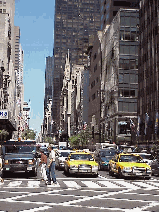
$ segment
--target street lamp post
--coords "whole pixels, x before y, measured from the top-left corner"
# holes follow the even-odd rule
[[[29,121],[30,117],[27,117],[28,123],[28,130],[29,128]]]

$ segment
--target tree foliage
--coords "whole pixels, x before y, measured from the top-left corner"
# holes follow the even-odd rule
[[[88,143],[92,138],[92,133],[89,127],[87,126],[85,130],[81,130],[77,135],[74,135],[69,138],[69,142],[72,147],[79,147],[81,146],[82,148],[88,144]]]
[[[26,140],[29,139],[31,140],[35,140],[36,134],[37,133],[33,130],[31,129],[26,129],[22,134],[22,139]]]
[[[43,139],[45,143],[53,144],[54,143],[52,137],[47,136],[46,135]]]
[[[9,134],[9,132],[3,129],[1,130],[0,131],[0,138],[1,142],[2,140],[6,140],[6,139]]]

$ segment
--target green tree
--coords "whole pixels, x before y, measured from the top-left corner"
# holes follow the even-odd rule
[[[70,143],[71,147],[76,147],[74,148],[79,147],[79,140],[80,142],[79,137],[79,133],[78,135],[74,135],[70,137],[69,137],[68,141],[69,139],[69,145]]]
[[[53,144],[54,143],[52,137],[47,136],[46,135],[43,139],[45,143]]]
[[[31,129],[26,129],[22,134],[22,139],[26,140],[29,139],[31,140],[35,140],[36,134],[37,133],[33,130]]]
[[[8,131],[7,131],[3,129],[1,130],[0,131],[0,139],[1,141],[6,140],[7,136],[9,135]]]
[[[92,137],[92,133],[89,127],[87,126],[85,130],[81,130],[79,134],[80,143],[82,147],[83,149],[83,147],[88,145],[89,139],[90,141]]]
[[[84,130],[82,130],[76,135],[72,136],[69,138],[69,142],[72,147],[76,147],[80,148],[78,147],[82,146],[82,148],[87,145],[88,145],[88,143],[92,138],[92,133],[89,127],[87,126],[88,127]]]

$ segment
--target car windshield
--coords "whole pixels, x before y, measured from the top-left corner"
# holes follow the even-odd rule
[[[121,162],[143,162],[142,158],[140,156],[130,155],[122,155],[119,160]]]
[[[28,146],[22,146],[15,145],[11,146],[6,146],[5,149],[5,153],[32,153],[36,151],[36,147],[34,146],[30,146],[26,145]]]
[[[141,154],[139,155],[144,159],[151,159],[153,157],[151,155]]]
[[[60,152],[59,155],[59,157],[69,157],[67,156],[71,153],[69,152]]]
[[[70,160],[93,160],[93,159],[92,155],[88,154],[73,154],[70,156]]]
[[[100,154],[101,157],[112,156],[113,156],[117,153],[114,151],[110,151],[112,150],[108,151],[101,151]]]

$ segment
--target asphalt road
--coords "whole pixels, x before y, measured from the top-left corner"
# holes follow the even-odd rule
[[[18,173],[11,176],[6,176],[4,183],[0,183],[0,211],[17,212],[17,211],[22,212],[47,211],[52,212],[85,212],[107,211],[105,212],[115,211],[126,212],[130,211],[138,212],[142,211],[159,212],[159,177],[152,176],[151,180],[135,179],[118,179],[115,177],[110,177],[106,171],[100,171],[97,178],[89,176],[70,176],[68,177],[64,175],[63,171],[56,171],[57,185],[46,186],[45,183],[41,181],[39,171],[37,177],[27,176],[23,172],[22,174]]]

